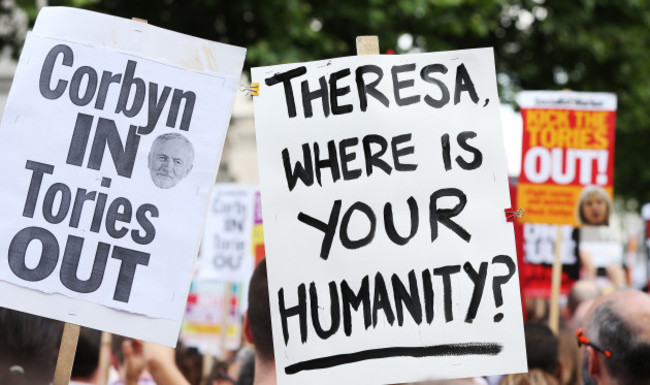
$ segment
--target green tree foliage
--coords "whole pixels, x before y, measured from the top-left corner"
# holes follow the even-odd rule
[[[355,54],[355,37],[359,35],[379,35],[382,51],[415,52],[494,46],[502,101],[512,103],[516,92],[522,89],[570,89],[578,91],[606,91],[618,94],[616,170],[616,191],[618,195],[650,202],[650,163],[645,146],[650,145],[650,124],[646,111],[650,103],[650,2],[645,0],[360,0],[346,2],[327,0],[160,0],[68,0],[50,1],[51,5],[79,6],[119,16],[146,18],[151,24],[204,38],[248,47],[247,67],[329,58]],[[399,40],[410,44],[398,45]]]

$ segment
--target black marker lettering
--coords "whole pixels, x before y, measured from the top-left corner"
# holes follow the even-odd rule
[[[312,101],[320,98],[323,110],[324,116],[328,117],[330,113],[329,97],[327,81],[324,76],[319,78],[320,88],[310,92],[308,80],[304,80],[301,84],[301,89],[303,110],[305,118],[309,118],[313,116]]]
[[[288,148],[283,149],[282,154],[282,158],[288,187],[290,192],[294,189],[299,178],[306,186],[312,186],[314,180],[311,151],[309,144],[307,143],[302,145],[303,159],[304,166],[300,162],[296,162],[295,168],[292,169]]]
[[[333,205],[328,223],[325,223],[301,212],[298,215],[298,220],[323,232],[324,236],[321,247],[320,256],[322,259],[327,260],[337,226],[341,208],[341,200],[336,200]]]
[[[383,78],[383,71],[379,66],[373,65],[365,65],[357,68],[355,74],[357,87],[360,103],[360,107],[361,111],[365,112],[368,104],[366,95],[370,95],[372,96],[386,107],[389,107],[389,100],[385,95],[376,89],[377,86]],[[376,79],[372,82],[366,85],[363,75],[366,73],[373,73],[377,75]]]
[[[437,276],[441,276],[443,281],[443,290],[445,317],[446,322],[451,322],[453,319],[452,298],[452,294],[451,275],[460,272],[460,265],[451,265],[453,266],[448,266],[437,268],[433,270],[433,274]]]
[[[439,189],[430,196],[430,216],[431,238],[432,242],[436,240],[438,236],[438,221],[450,229],[468,243],[471,239],[471,235],[466,230],[450,219],[460,214],[467,202],[467,196],[460,190],[455,188]],[[453,196],[458,197],[459,203],[452,209],[439,209],[437,205],[438,198]]]
[[[329,79],[330,93],[330,102],[332,114],[336,115],[349,113],[353,111],[353,107],[351,104],[343,105],[339,105],[338,97],[346,95],[350,92],[350,88],[351,87],[347,86],[340,88],[337,87],[337,81],[351,74],[350,69],[344,69],[339,71],[338,71],[331,74]]]
[[[338,329],[340,324],[340,320],[339,297],[336,283],[333,281],[329,283],[330,301],[330,326],[329,330],[324,330],[321,325],[319,317],[319,312],[318,297],[314,281],[311,283],[309,291],[310,295],[311,315],[314,328],[318,337],[324,340],[332,336]]]
[[[344,331],[346,336],[350,336],[352,331],[352,325],[351,308],[358,312],[359,306],[363,306],[364,325],[367,330],[370,326],[372,321],[371,318],[371,311],[369,287],[369,277],[366,275],[362,280],[361,286],[356,294],[344,279],[341,283],[341,290],[343,314]]]
[[[281,317],[283,334],[285,343],[286,346],[289,340],[288,323],[288,317],[298,316],[300,325],[301,342],[304,343],[307,341],[307,317],[306,294],[306,289],[305,284],[301,284],[298,288],[298,304],[291,308],[287,309],[285,304],[284,293],[284,289],[281,288],[278,292],[280,316]]]
[[[276,74],[270,78],[265,79],[265,84],[268,86],[272,86],[282,82],[284,88],[288,114],[289,118],[293,118],[297,116],[294,98],[294,95],[291,83],[291,79],[304,75],[307,72],[306,67],[302,66],[285,72]]]
[[[457,105],[460,101],[461,96],[462,92],[468,92],[471,99],[475,104],[479,102],[479,97],[476,92],[475,87],[466,69],[464,64],[460,64],[457,68],[456,79],[455,84],[454,105]]]
[[[420,325],[422,321],[422,306],[420,300],[419,291],[415,271],[411,270],[408,275],[409,281],[409,290],[407,290],[402,282],[396,274],[392,275],[391,280],[393,288],[395,305],[397,315],[398,325],[403,326],[403,304],[407,308],[411,316],[416,324]]]
[[[441,81],[431,76],[432,73],[439,73],[446,74],[448,70],[444,65],[440,64],[434,64],[423,67],[421,71],[421,77],[424,81],[428,83],[435,84],[439,87],[441,94],[440,99],[434,99],[429,95],[425,95],[424,100],[429,106],[436,108],[441,108],[445,106],[450,100],[450,93],[446,85]]]
[[[400,95],[400,90],[414,86],[415,82],[413,79],[411,79],[400,81],[398,78],[398,74],[405,72],[415,71],[417,65],[413,64],[408,64],[391,67],[391,72],[393,83],[394,98],[398,106],[404,106],[416,103],[420,101],[420,95],[413,95],[408,97],[402,98]]]

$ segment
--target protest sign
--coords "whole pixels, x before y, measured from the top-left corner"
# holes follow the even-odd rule
[[[244,49],[198,39],[137,22],[76,9],[44,8],[24,46],[1,125],[0,170],[6,179],[0,186],[2,218],[0,222],[0,306],[164,344],[175,346],[182,318],[210,191],[213,185],[245,53]]]
[[[241,303],[243,284],[228,284],[211,281],[201,281],[193,284],[188,298],[181,334],[181,339],[185,345],[198,347],[203,351],[209,351],[216,354],[222,352],[222,349],[235,350],[241,346],[243,309]]]
[[[520,267],[521,280],[523,288],[523,294],[527,297],[537,297],[550,298],[551,288],[549,284],[551,280],[558,230],[557,225],[535,224],[525,223],[523,224],[515,224],[515,227],[521,227],[523,259],[523,263]],[[561,237],[560,251],[561,249],[560,260],[562,267],[560,294],[566,295],[575,281],[579,278],[579,264],[576,251],[577,243],[575,238],[576,234],[573,227],[568,225],[562,225],[560,231]]]
[[[205,226],[205,233],[202,242],[198,280],[214,280],[222,282],[236,282],[247,283],[250,278],[254,264],[254,256],[251,252],[252,236],[254,222],[255,198],[256,188],[251,186],[245,186],[233,184],[217,184],[213,190],[211,201]]]
[[[492,51],[485,49],[413,55],[352,57],[252,69],[252,80],[260,84],[259,96],[254,97],[265,240],[276,365],[280,384],[322,384],[350,382],[383,384],[443,377],[448,378],[526,371],[526,363],[513,230],[503,214],[510,204]]]
[[[261,198],[260,193],[258,190],[255,194],[254,224],[252,234],[252,252],[255,256],[255,265],[257,265],[265,256],[263,225],[261,203]]]
[[[576,218],[576,206],[582,189],[586,186],[594,185],[604,188],[611,198],[613,193],[613,168],[614,162],[616,98],[615,94],[560,91],[531,91],[519,93],[518,100],[521,108],[524,125],[522,151],[522,166],[518,190],[518,201],[520,206],[526,208],[525,222],[536,223],[578,225]]]

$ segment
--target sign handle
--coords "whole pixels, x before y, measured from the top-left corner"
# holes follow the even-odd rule
[[[202,358],[202,373],[200,385],[208,385],[207,382],[209,376],[210,376],[212,369],[214,360],[212,354],[211,350],[208,346],[205,351]]]
[[[562,230],[562,226],[557,225],[557,230],[555,242],[555,254],[552,269],[551,291],[549,315],[549,327],[554,334],[558,336],[559,326],[559,298],[561,282],[562,265],[561,256]]]
[[[107,332],[103,331],[101,337],[101,343],[98,370],[97,385],[104,385],[108,384],[109,373],[111,365],[111,346],[112,334]]]
[[[54,376],[53,385],[68,385],[69,383],[80,331],[80,327],[81,326],[69,323],[65,323]]]
[[[358,36],[356,39],[357,55],[380,55],[379,48],[378,36]]]

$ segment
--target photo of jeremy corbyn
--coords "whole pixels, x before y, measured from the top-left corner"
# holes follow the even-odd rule
[[[191,142],[182,135],[177,133],[167,133],[157,137],[153,143],[148,158],[148,165],[153,183],[159,188],[166,189],[173,187],[189,174],[193,166],[194,154],[194,150]]]

